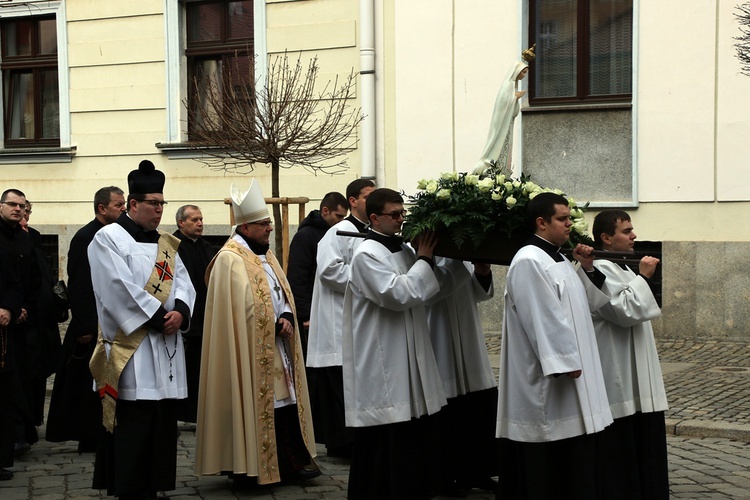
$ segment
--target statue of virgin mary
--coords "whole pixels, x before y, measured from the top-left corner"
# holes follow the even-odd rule
[[[502,82],[495,102],[489,131],[485,148],[473,170],[473,174],[479,174],[491,167],[494,161],[497,168],[510,171],[513,140],[513,131],[514,121],[520,110],[520,99],[525,95],[525,91],[519,91],[519,83],[528,73],[528,64],[524,62],[517,62],[506,75]]]

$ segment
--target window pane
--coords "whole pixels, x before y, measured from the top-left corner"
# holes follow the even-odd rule
[[[34,113],[33,90],[33,77],[31,73],[6,72],[5,89],[7,89],[5,100],[5,107],[7,120],[6,125],[6,136],[10,139],[34,139]]]
[[[590,69],[589,94],[594,95],[630,94],[632,89],[632,0],[591,0],[590,9]]]
[[[4,24],[4,43],[5,49],[4,53],[9,56],[31,55],[32,51],[32,21],[17,21]]]
[[[39,22],[40,54],[57,54],[57,44],[56,21],[53,19],[40,20]]]
[[[246,1],[236,1],[228,3],[229,35],[229,39],[252,39],[253,35],[253,0]]]
[[[227,75],[231,80],[232,85],[236,88],[240,86],[254,86],[254,58],[247,56],[229,56],[227,59],[227,63],[229,74]]]
[[[223,68],[222,60],[203,60],[195,61],[194,72],[194,90],[193,97],[196,122],[190,125],[197,130],[218,130],[217,124],[219,112],[223,106],[222,93],[222,78],[220,78]]]
[[[221,31],[221,19],[222,13],[220,4],[206,4],[188,5],[187,15],[188,33],[188,42],[220,41]]]
[[[40,72],[41,80],[41,90],[42,132],[41,137],[46,139],[51,138],[59,138],[59,103],[58,74],[58,70],[47,70]]]
[[[541,0],[536,3],[536,24],[535,29],[536,35],[535,83],[536,97],[570,97],[576,95],[577,59],[577,0]]]

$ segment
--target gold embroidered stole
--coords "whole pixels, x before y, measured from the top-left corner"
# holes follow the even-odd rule
[[[148,332],[148,327],[140,327],[128,336],[119,328],[112,341],[105,339],[100,326],[97,343],[89,365],[102,401],[103,424],[111,434],[117,424],[115,416],[119,379],[123,370]],[[180,240],[170,234],[161,233],[158,242],[157,256],[154,267],[145,287],[146,291],[164,304],[169,296],[173,282],[173,274],[175,267],[175,261]],[[110,355],[107,359],[105,343],[110,343]]]

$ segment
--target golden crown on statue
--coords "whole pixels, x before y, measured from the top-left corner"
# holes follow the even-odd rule
[[[531,47],[523,51],[522,52],[522,59],[527,62],[529,63],[534,60],[536,56],[535,51],[535,45],[537,44],[533,44]]]

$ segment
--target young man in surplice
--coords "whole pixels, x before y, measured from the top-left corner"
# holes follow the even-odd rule
[[[636,265],[623,263],[617,257],[597,259],[593,265],[607,277],[601,289],[612,297],[609,302],[592,314],[607,392],[614,423],[602,433],[602,446],[608,450],[619,450],[606,456],[607,482],[611,489],[608,496],[625,498],[664,499],[669,498],[669,487],[665,415],[668,404],[651,322],[662,315],[652,289],[652,279],[660,259],[644,255]],[[629,214],[621,210],[604,210],[595,217],[593,231],[595,243],[601,250],[628,254],[633,252],[636,235]]]
[[[607,303],[608,297],[598,289],[595,283],[601,284],[603,277],[593,266],[593,248],[583,245],[577,245],[572,254],[581,265],[577,270],[558,250],[567,243],[572,225],[568,203],[564,196],[543,192],[530,201],[527,207],[528,220],[535,233],[513,258],[506,279],[499,384],[497,435],[500,439],[501,465],[497,498],[600,498],[602,476],[597,469],[597,441],[594,435],[612,422],[590,311]]]
[[[439,488],[440,441],[437,414],[446,402],[430,338],[425,303],[440,290],[434,270],[433,251],[437,240],[433,234],[423,235],[416,253],[399,236],[405,213],[401,195],[390,189],[382,188],[371,191],[366,204],[370,227],[365,239],[354,252],[351,263],[351,277],[345,293],[342,338],[343,376],[347,426],[354,427],[354,446],[349,478],[348,498],[353,500],[406,498],[425,499],[435,496]]]
[[[189,276],[177,252],[179,240],[158,230],[166,203],[163,192],[166,177],[148,160],[144,160],[128,176],[127,212],[120,215],[116,221],[100,229],[87,249],[100,332],[90,365],[102,402],[102,426],[99,438],[92,487],[124,499],[156,498],[157,492],[175,489],[177,456],[177,401],[186,397],[187,391],[182,333],[188,329],[195,295]]]
[[[346,192],[351,214],[329,229],[318,244],[317,263],[311,305],[308,350],[306,361],[311,404],[316,441],[325,445],[328,456],[351,458],[354,432],[345,425],[341,340],[344,294],[350,277],[351,261],[354,250],[363,242],[362,238],[338,235],[339,231],[364,233],[367,229],[366,199],[375,188],[374,181],[366,179],[356,179],[347,186]]]

